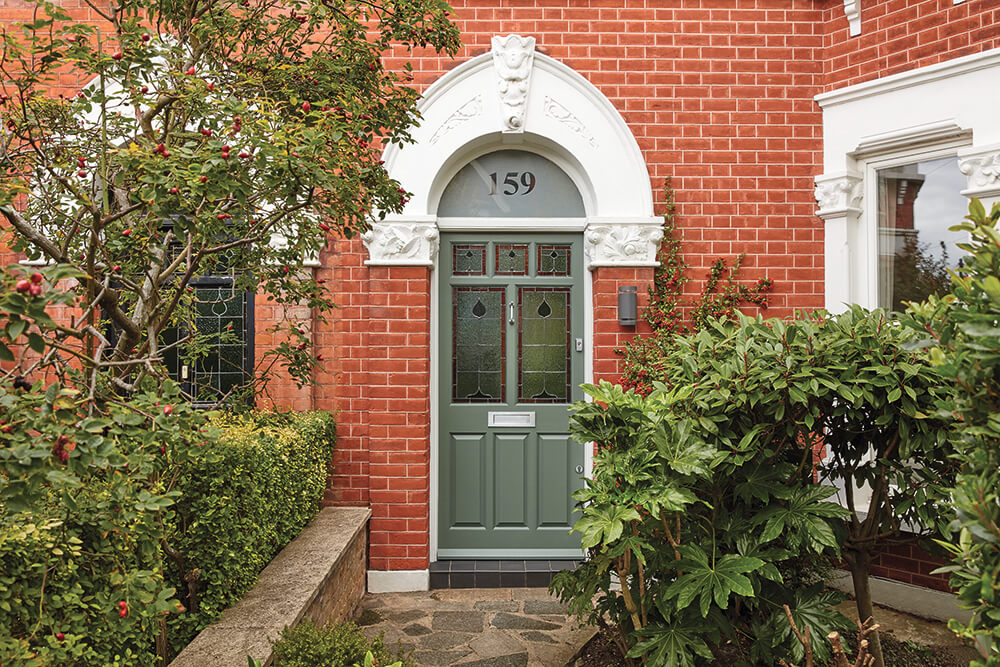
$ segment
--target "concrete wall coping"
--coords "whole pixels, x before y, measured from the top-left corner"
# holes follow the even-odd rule
[[[365,529],[372,512],[368,508],[346,507],[323,508],[310,524],[272,560],[261,573],[257,583],[241,600],[224,612],[220,619],[205,629],[170,663],[170,667],[246,667],[248,654],[268,664],[271,657],[271,641],[277,638],[284,627],[296,625],[302,619],[328,579],[341,563],[349,546]]]

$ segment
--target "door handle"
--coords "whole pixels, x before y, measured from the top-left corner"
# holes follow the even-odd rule
[[[508,319],[510,325],[515,324],[515,305],[513,301],[510,301],[508,305],[509,312]]]

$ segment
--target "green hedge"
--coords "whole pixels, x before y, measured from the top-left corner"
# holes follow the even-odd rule
[[[0,505],[0,665],[156,665],[156,642],[165,640],[176,653],[253,585],[260,571],[318,512],[335,444],[335,420],[329,413],[256,414],[218,419],[204,427],[206,440],[198,455],[166,467],[160,483],[175,503],[165,509],[151,499],[146,506],[134,501],[136,478],[145,479],[135,465],[98,471],[69,498],[53,498],[26,512],[6,513]],[[197,604],[192,604],[185,577],[196,579]],[[167,540],[160,549],[154,548],[165,529]],[[119,616],[119,604],[126,599],[128,612]],[[212,426],[221,427],[222,436],[215,440]],[[167,552],[179,553],[183,568]],[[191,609],[180,611],[176,601]]]
[[[185,566],[183,574],[173,561],[166,568],[182,602],[198,611],[178,615],[171,624],[171,645],[178,650],[188,643],[199,630],[209,625],[253,586],[261,570],[291,541],[317,513],[327,480],[335,442],[335,421],[330,413],[263,413],[220,420],[224,435],[217,446],[217,455],[186,469],[178,481],[183,493],[177,503],[172,544],[184,557]],[[198,569],[198,602],[194,606],[186,596],[187,586],[184,576]]]

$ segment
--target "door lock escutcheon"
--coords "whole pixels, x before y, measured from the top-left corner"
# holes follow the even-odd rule
[[[584,350],[583,339],[584,338],[576,338],[575,341],[575,348],[577,352],[581,352]]]

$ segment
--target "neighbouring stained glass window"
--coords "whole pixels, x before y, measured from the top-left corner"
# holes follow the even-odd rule
[[[525,244],[497,244],[495,247],[495,259],[496,263],[495,273],[499,275],[526,275],[528,271],[528,246]]]
[[[471,403],[503,402],[504,398],[504,373],[505,369],[504,344],[504,302],[505,290],[501,287],[455,287],[453,293],[453,401]]]
[[[539,244],[537,247],[537,275],[544,276],[570,276],[570,245],[555,245]]]
[[[520,402],[549,403],[567,402],[569,394],[570,379],[570,293],[568,288],[519,288],[519,366],[518,393]]]
[[[453,247],[453,275],[485,275],[486,244],[455,244]]]

